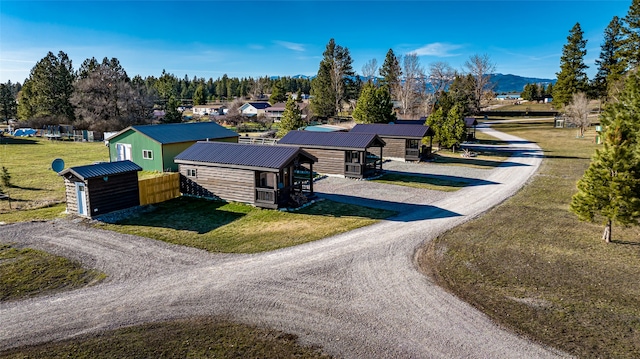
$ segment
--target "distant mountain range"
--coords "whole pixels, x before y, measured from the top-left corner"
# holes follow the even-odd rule
[[[519,93],[523,91],[525,85],[534,83],[539,85],[541,84],[546,87],[550,83],[555,84],[556,79],[549,79],[525,77],[511,74],[505,74],[497,73],[491,75],[491,82],[494,92],[498,94],[503,93]],[[315,75],[311,76],[303,75],[296,75],[291,77],[295,79],[311,79],[315,77]],[[275,79],[279,78],[279,76],[271,76]],[[364,80],[367,79],[360,77]]]

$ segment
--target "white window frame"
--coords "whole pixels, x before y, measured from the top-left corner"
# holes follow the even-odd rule
[[[197,178],[197,169],[193,168],[189,168],[185,171],[187,172],[187,177],[192,177]]]
[[[153,151],[151,150],[142,150],[142,155],[143,159],[149,160],[153,160]]]

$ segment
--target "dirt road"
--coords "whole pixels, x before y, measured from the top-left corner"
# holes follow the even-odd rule
[[[399,197],[386,187],[376,187],[370,192],[373,198],[363,200],[383,206],[395,204],[404,211],[395,217],[371,226],[322,240],[271,252],[251,255],[219,255],[142,238],[86,228],[68,221],[17,224],[0,227],[0,241],[21,243],[76,259],[108,273],[111,278],[103,284],[57,295],[0,304],[0,350],[35,343],[72,337],[80,334],[147,322],[198,315],[219,315],[243,322],[266,326],[298,335],[302,343],[321,346],[327,353],[346,358],[551,358],[567,356],[523,339],[497,326],[481,313],[437,286],[417,271],[414,257],[417,249],[443,231],[477,216],[515,193],[535,172],[541,160],[541,154],[536,146],[486,128],[496,137],[513,141],[517,149],[505,165],[488,171],[473,185],[449,194],[409,193]],[[342,200],[357,201],[357,197],[340,194],[341,182],[331,180],[318,182],[317,191],[327,196],[338,194]]]

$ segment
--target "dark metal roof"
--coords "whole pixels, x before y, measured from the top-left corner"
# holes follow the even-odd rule
[[[249,102],[247,103],[257,109],[265,109],[272,106],[267,102]]]
[[[342,149],[353,150],[364,150],[370,147],[384,147],[386,144],[377,134],[345,132],[320,132],[298,131],[289,131],[283,138],[278,141],[279,144],[294,145],[310,148]]]
[[[124,161],[108,162],[72,167],[60,172],[59,175],[64,175],[70,173],[83,180],[120,174],[141,171],[141,167],[129,160]]]
[[[210,139],[219,139],[239,136],[236,132],[229,130],[214,122],[198,122],[196,123],[184,123],[170,124],[148,125],[131,126],[132,129],[145,135],[162,144],[166,144],[186,142],[196,141]],[[125,128],[121,133],[128,131]],[[114,136],[117,137],[120,133]]]
[[[424,125],[426,121],[426,117],[421,117],[420,119],[416,120],[408,120],[398,119],[393,122],[396,124],[405,124],[420,125]]]
[[[434,131],[429,126],[410,124],[357,124],[352,128],[350,132],[357,133],[371,133],[376,134],[382,137],[416,138],[421,138],[427,136],[434,136]]]
[[[202,162],[244,167],[280,169],[289,164],[297,155],[302,155],[304,162],[316,162],[317,158],[297,147],[272,145],[246,144],[219,142],[197,142],[175,157],[174,161],[177,163],[192,162]]]
[[[464,119],[466,128],[467,127],[472,127],[477,125],[478,124],[477,120],[473,117],[465,117]]]

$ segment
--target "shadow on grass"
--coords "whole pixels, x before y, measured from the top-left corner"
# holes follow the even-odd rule
[[[640,246],[640,242],[625,241],[617,240],[611,240],[611,243],[616,244],[627,245],[636,246]]]
[[[144,226],[166,228],[196,232],[199,234],[204,234],[244,217],[245,213],[229,211],[219,208],[225,206],[226,202],[201,199],[186,197],[180,197],[175,199],[155,205],[155,210],[147,212],[135,217],[116,222],[116,224],[121,225]]]
[[[406,172],[392,171],[386,170],[384,175],[379,178],[379,180],[396,182],[430,184],[428,185],[458,188],[473,186],[494,185],[498,183],[481,179],[455,176]]]
[[[346,195],[322,193],[316,193],[318,197],[330,200],[336,202],[350,204],[365,207],[382,209],[399,212],[398,215],[386,218],[388,221],[409,222],[430,219],[436,219],[456,217],[461,216],[460,214],[435,206],[405,203],[365,198]],[[361,215],[359,212],[355,214]]]
[[[11,185],[10,188],[25,190],[34,191],[40,191],[44,190],[42,188],[26,187],[21,186],[17,185]]]
[[[17,137],[0,137],[0,144],[14,144],[18,145],[33,144],[39,144],[37,140],[26,137],[27,138]]]

